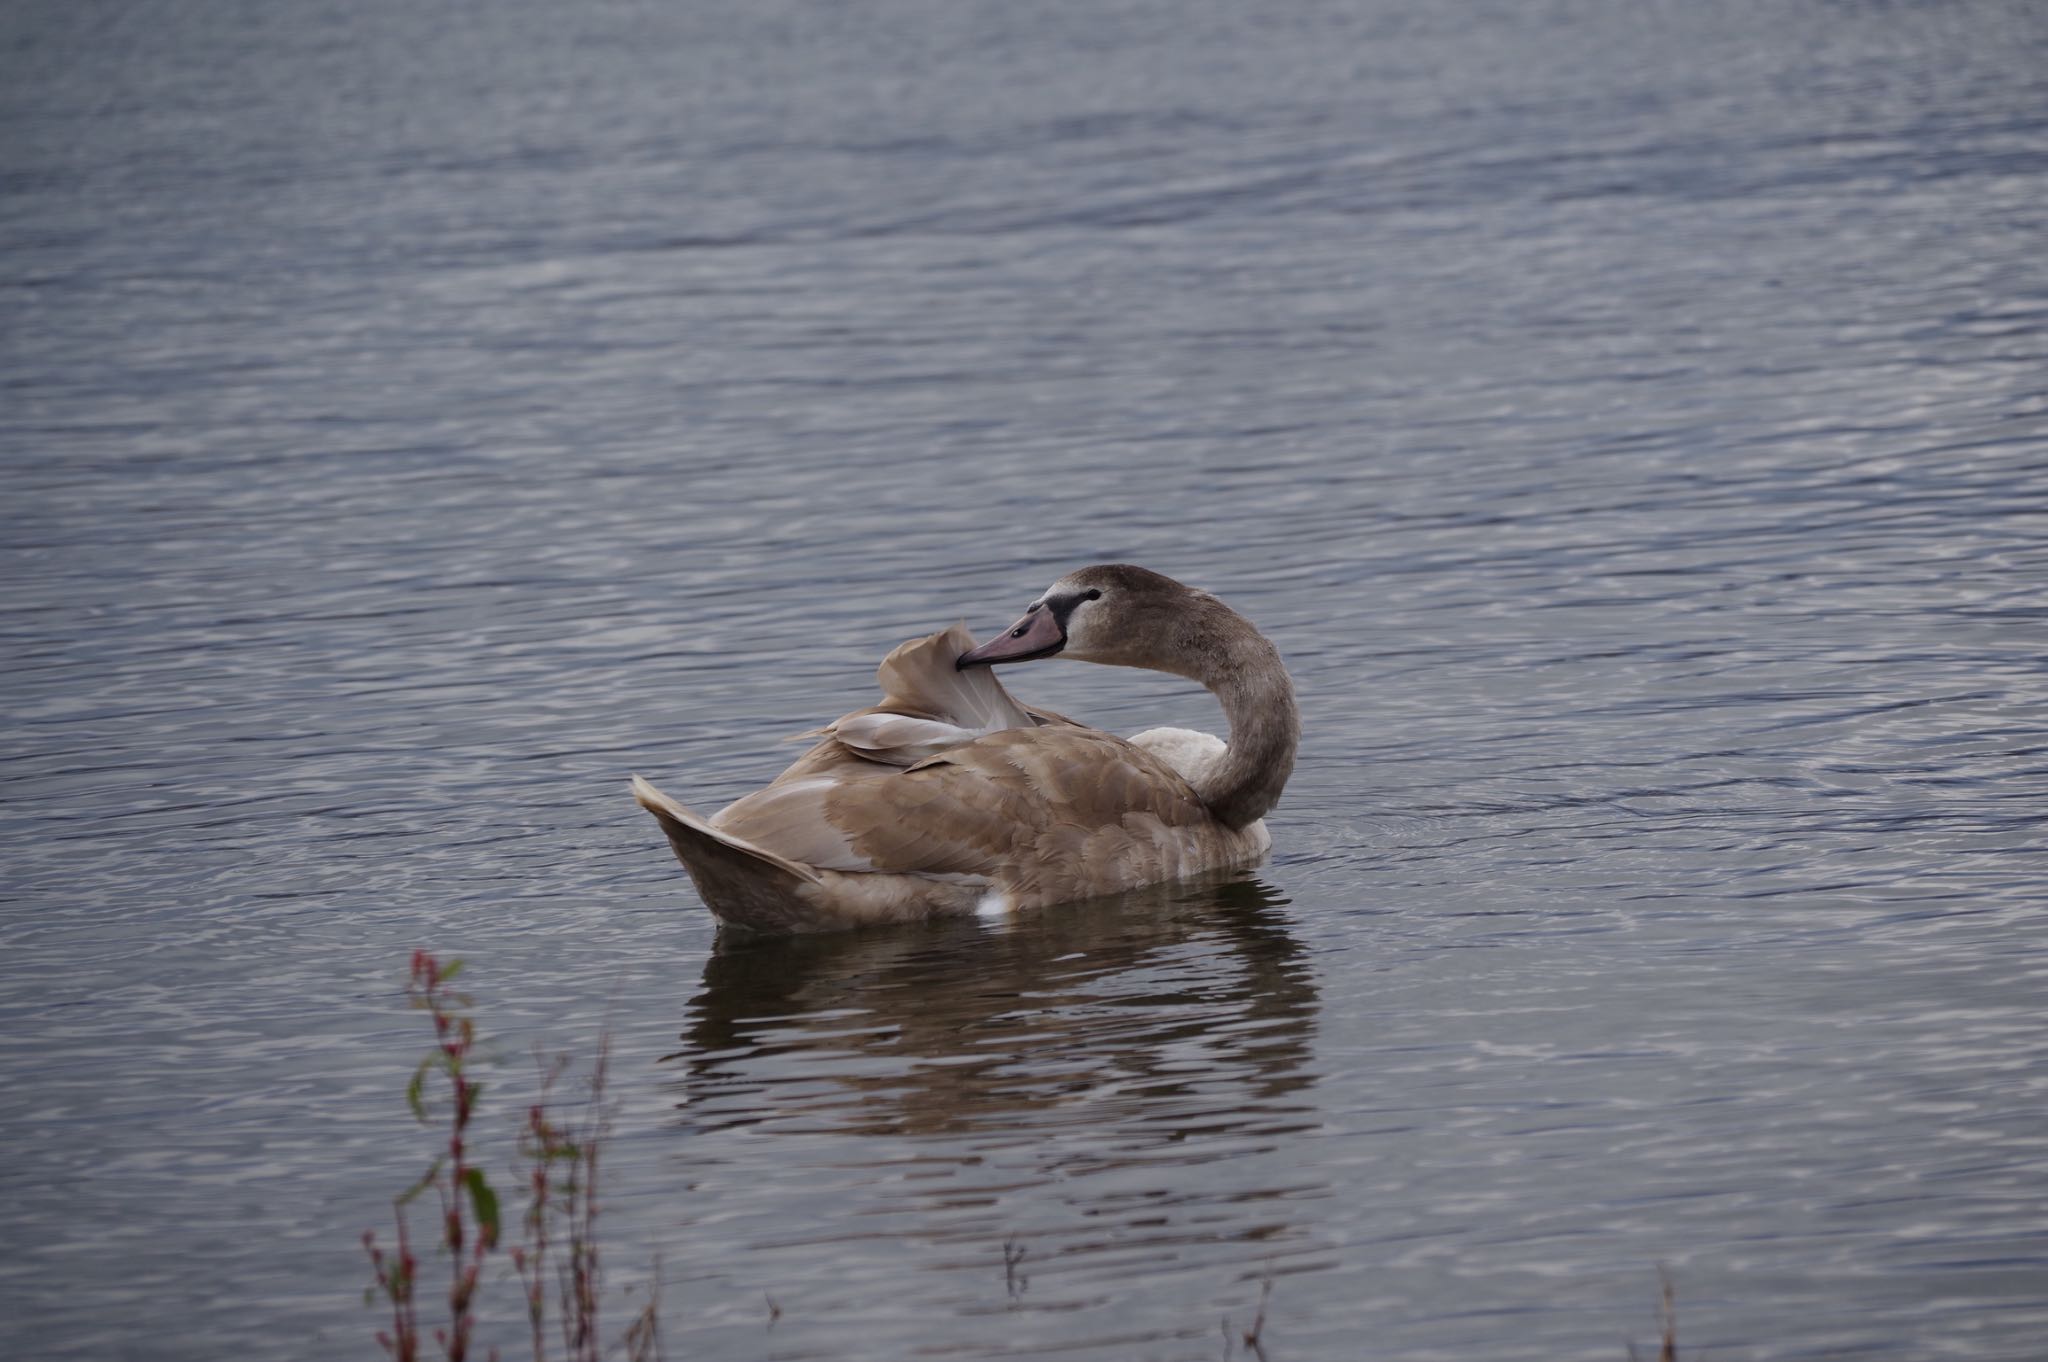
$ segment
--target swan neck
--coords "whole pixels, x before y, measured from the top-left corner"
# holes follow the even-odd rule
[[[1202,674],[1195,676],[1218,697],[1231,731],[1224,759],[1195,784],[1195,791],[1219,821],[1236,830],[1262,818],[1277,802],[1293,767],[1301,725],[1291,682],[1274,645],[1233,611],[1228,614],[1235,627],[1225,631]]]

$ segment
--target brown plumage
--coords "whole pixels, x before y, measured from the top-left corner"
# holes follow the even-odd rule
[[[1271,643],[1217,599],[1140,568],[1116,565],[1082,570],[1056,582],[1009,632],[980,648],[961,625],[896,648],[878,669],[884,700],[819,730],[819,742],[770,784],[705,821],[636,777],[635,798],[659,819],[677,855],[720,921],[762,930],[803,931],[982,910],[1013,910],[1112,892],[1260,859],[1271,844],[1262,822],[1290,772],[1299,729],[1290,683]],[[1180,730],[1158,730],[1127,740],[1015,702],[986,666],[1054,655],[1168,671],[1199,680],[1216,692],[1231,720],[1231,744]]]

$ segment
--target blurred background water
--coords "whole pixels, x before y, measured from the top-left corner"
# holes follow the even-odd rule
[[[173,0],[150,6],[19,1],[0,12],[0,608],[5,722],[0,1351],[32,1358],[373,1357],[357,1241],[430,1154],[400,1095],[426,1034],[399,987],[414,946],[460,955],[499,1064],[485,1126],[506,1145],[531,1046],[614,1047],[605,1242],[622,1283],[662,1255],[671,1357],[1218,1358],[1273,1280],[1264,1347],[1281,1359],[1617,1357],[1655,1336],[1656,1263],[1677,1283],[1680,1339],[1722,1358],[2033,1358],[2048,1324],[2048,1036],[2040,930],[2048,899],[2048,17],[2028,3],[940,3],[691,5]],[[865,702],[886,649],[958,617],[993,630],[1062,571],[1129,559],[1215,589],[1273,634],[1298,678],[1308,738],[1258,872],[1019,920],[791,942],[724,943],[623,782],[636,769],[703,808],[752,789],[792,755],[776,740]],[[1019,693],[1115,729],[1219,723],[1211,701],[1173,679],[1050,664],[1011,675]]]

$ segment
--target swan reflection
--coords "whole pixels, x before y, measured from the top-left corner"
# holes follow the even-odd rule
[[[1288,1097],[1314,1081],[1309,1062],[1317,995],[1306,954],[1288,931],[1283,898],[1261,880],[1241,874],[1155,887],[1106,901],[1046,910],[997,925],[955,920],[915,929],[722,941],[709,959],[673,1064],[680,1119],[695,1132],[750,1126],[762,1132],[990,1136],[1022,1126],[1040,1133],[1074,1122],[1096,1126],[1095,1154],[1204,1136],[1276,1136],[1304,1125],[1303,1106]]]

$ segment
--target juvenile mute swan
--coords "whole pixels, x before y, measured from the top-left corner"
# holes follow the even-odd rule
[[[1300,726],[1291,683],[1274,646],[1242,617],[1211,595],[1134,565],[1099,565],[1072,572],[1049,587],[1003,635],[979,647],[960,624],[893,650],[877,671],[885,699],[818,730],[819,742],[772,783],[705,820],[636,776],[632,787],[637,802],[655,816],[710,909],[723,923],[772,932],[821,930],[958,913],[1013,910],[1113,892],[1261,859],[1272,844],[1261,818],[1276,803],[1293,766]],[[1127,740],[1016,702],[987,668],[1055,656],[1162,671],[1197,680],[1217,695],[1230,724],[1230,743],[1181,729],[1156,729]]]

